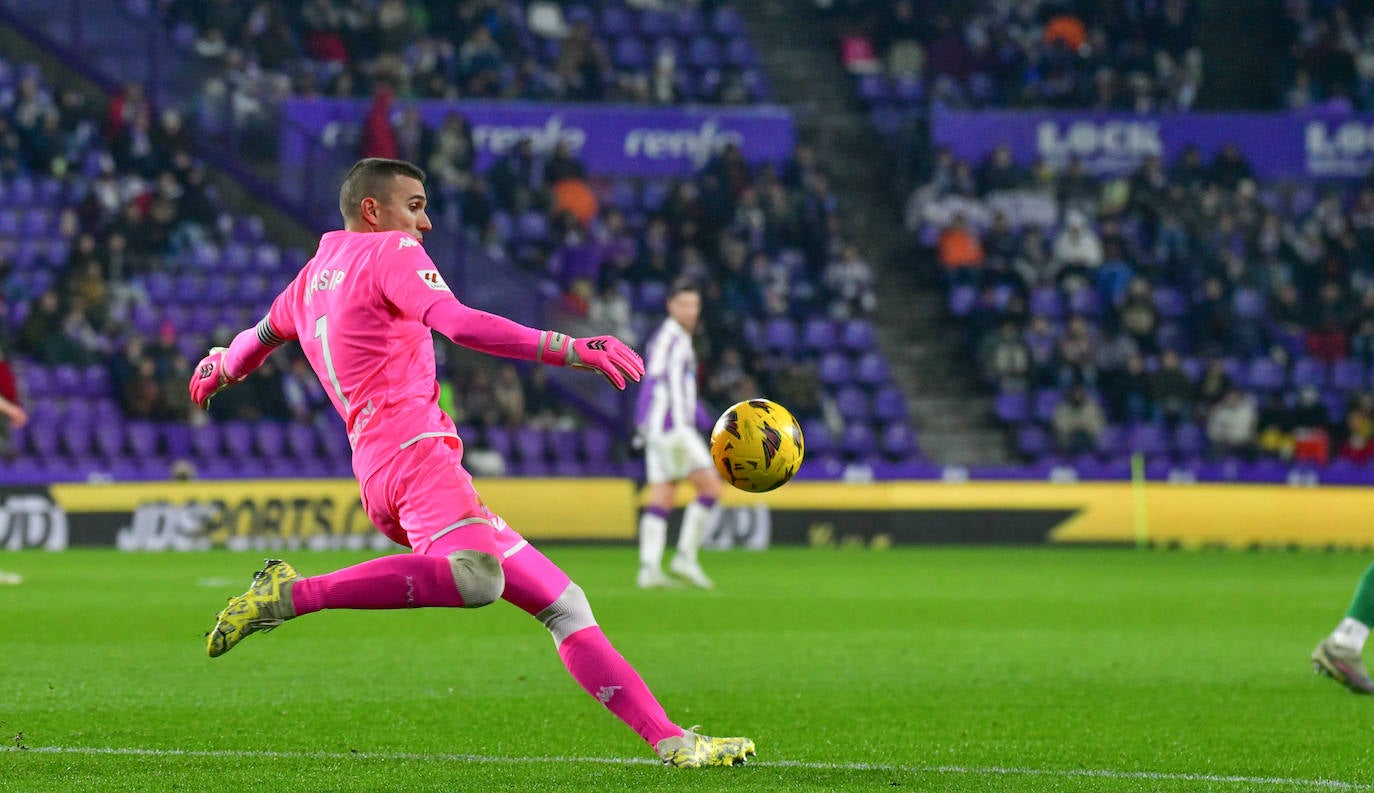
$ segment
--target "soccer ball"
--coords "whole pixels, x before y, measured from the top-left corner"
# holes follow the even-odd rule
[[[804,454],[804,442],[801,427],[789,411],[773,401],[759,398],[740,402],[727,409],[715,423],[710,440],[710,449],[716,468],[724,480],[740,490],[757,493],[771,491],[788,482],[800,467]]]

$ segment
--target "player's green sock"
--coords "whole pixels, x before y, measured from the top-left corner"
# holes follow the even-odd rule
[[[1374,626],[1374,564],[1371,564],[1365,571],[1357,588],[1353,599],[1345,616],[1358,620],[1366,626]]]
[[[1371,564],[1362,577],[1346,615],[1332,635],[1332,638],[1338,645],[1361,651],[1369,635],[1371,626],[1374,626],[1374,564]]]

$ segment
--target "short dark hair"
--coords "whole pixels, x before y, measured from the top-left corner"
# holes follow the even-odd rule
[[[382,158],[365,158],[355,163],[343,179],[339,194],[339,208],[346,221],[358,218],[360,202],[365,198],[382,199],[396,177],[411,177],[423,183],[427,175],[422,169],[406,161]]]
[[[693,280],[685,278],[679,278],[672,282],[667,295],[668,301],[685,292],[692,292],[696,293],[700,296],[702,291],[698,284]]]

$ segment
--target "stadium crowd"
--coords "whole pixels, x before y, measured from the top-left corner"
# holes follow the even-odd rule
[[[1153,157],[1126,178],[1089,177],[1076,162],[1057,172],[1043,166],[1019,168],[1003,146],[983,163],[964,163],[941,151],[929,180],[910,197],[907,225],[929,245],[948,285],[951,312],[961,318],[987,384],[998,390],[1001,418],[1015,429],[1026,455],[1103,453],[1111,456],[1141,445],[1169,455],[1267,455],[1324,464],[1337,457],[1363,465],[1374,452],[1374,400],[1368,376],[1374,361],[1374,178],[1349,186],[1258,185],[1236,149],[1225,149],[1208,163],[1192,148],[1170,164]],[[1040,428],[1053,429],[1052,444]]]
[[[184,398],[184,374],[197,351],[252,321],[305,255],[267,243],[261,218],[232,216],[191,151],[180,113],[153,108],[137,83],[127,85],[102,109],[75,92],[57,95],[26,65],[0,113],[9,128],[0,162],[11,197],[29,208],[2,214],[0,221],[34,233],[5,243],[0,271],[5,297],[4,345],[18,360],[21,389],[62,397],[51,372],[80,372],[103,411],[112,400],[130,422],[200,422]],[[794,350],[764,345],[761,326],[771,318],[795,322],[818,316],[837,321],[866,317],[873,305],[872,273],[857,251],[839,235],[828,178],[806,147],[782,168],[752,168],[729,148],[690,180],[609,181],[592,176],[564,150],[543,158],[522,145],[484,172],[475,170],[470,134],[457,113],[439,130],[415,130],[411,113],[388,114],[363,144],[391,146],[432,170],[436,213],[450,210],[460,232],[497,262],[527,270],[555,286],[563,313],[640,345],[659,312],[667,282],[683,274],[707,284],[703,393],[716,406],[767,391],[787,400],[801,416],[829,418],[837,435],[844,427],[815,372]],[[473,427],[570,427],[580,422],[577,412],[559,404],[545,378],[506,366],[454,366],[447,370],[446,401],[459,421]],[[335,417],[299,355],[276,355],[251,382],[216,399],[211,413],[216,420],[297,422],[328,428]],[[58,408],[48,405],[38,423],[56,423]]]
[[[928,0],[813,0],[835,32],[843,64],[852,74],[864,76],[862,90],[871,105],[939,103],[959,107],[1066,107],[1145,112],[1189,110],[1195,102],[1203,77],[1202,55],[1197,43],[1197,3],[1187,0],[1140,3],[1123,0],[1033,0],[952,4]]]
[[[323,0],[295,3],[270,0],[248,4],[225,1],[161,0],[154,8],[180,42],[191,48],[209,75],[203,92],[208,103],[230,104],[236,114],[256,114],[285,96],[369,97],[380,83],[407,97],[591,101],[674,104],[686,101],[739,104],[761,99],[765,91],[752,48],[734,11],[713,0],[627,0],[594,5],[534,0],[503,2],[496,0],[385,0],[378,2]]]

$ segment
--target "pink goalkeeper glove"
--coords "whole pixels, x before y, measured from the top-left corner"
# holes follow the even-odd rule
[[[215,347],[210,350],[208,355],[200,361],[192,375],[189,387],[191,400],[202,409],[208,409],[209,400],[219,392],[242,379],[229,376],[224,367],[224,358],[227,348]]]
[[[644,372],[644,365],[639,355],[621,341],[611,336],[600,336],[583,339],[558,338],[562,334],[553,334],[540,342],[543,353],[541,359],[557,365],[569,366],[597,371],[604,375],[612,385],[621,390],[626,387],[626,377],[639,382]]]

